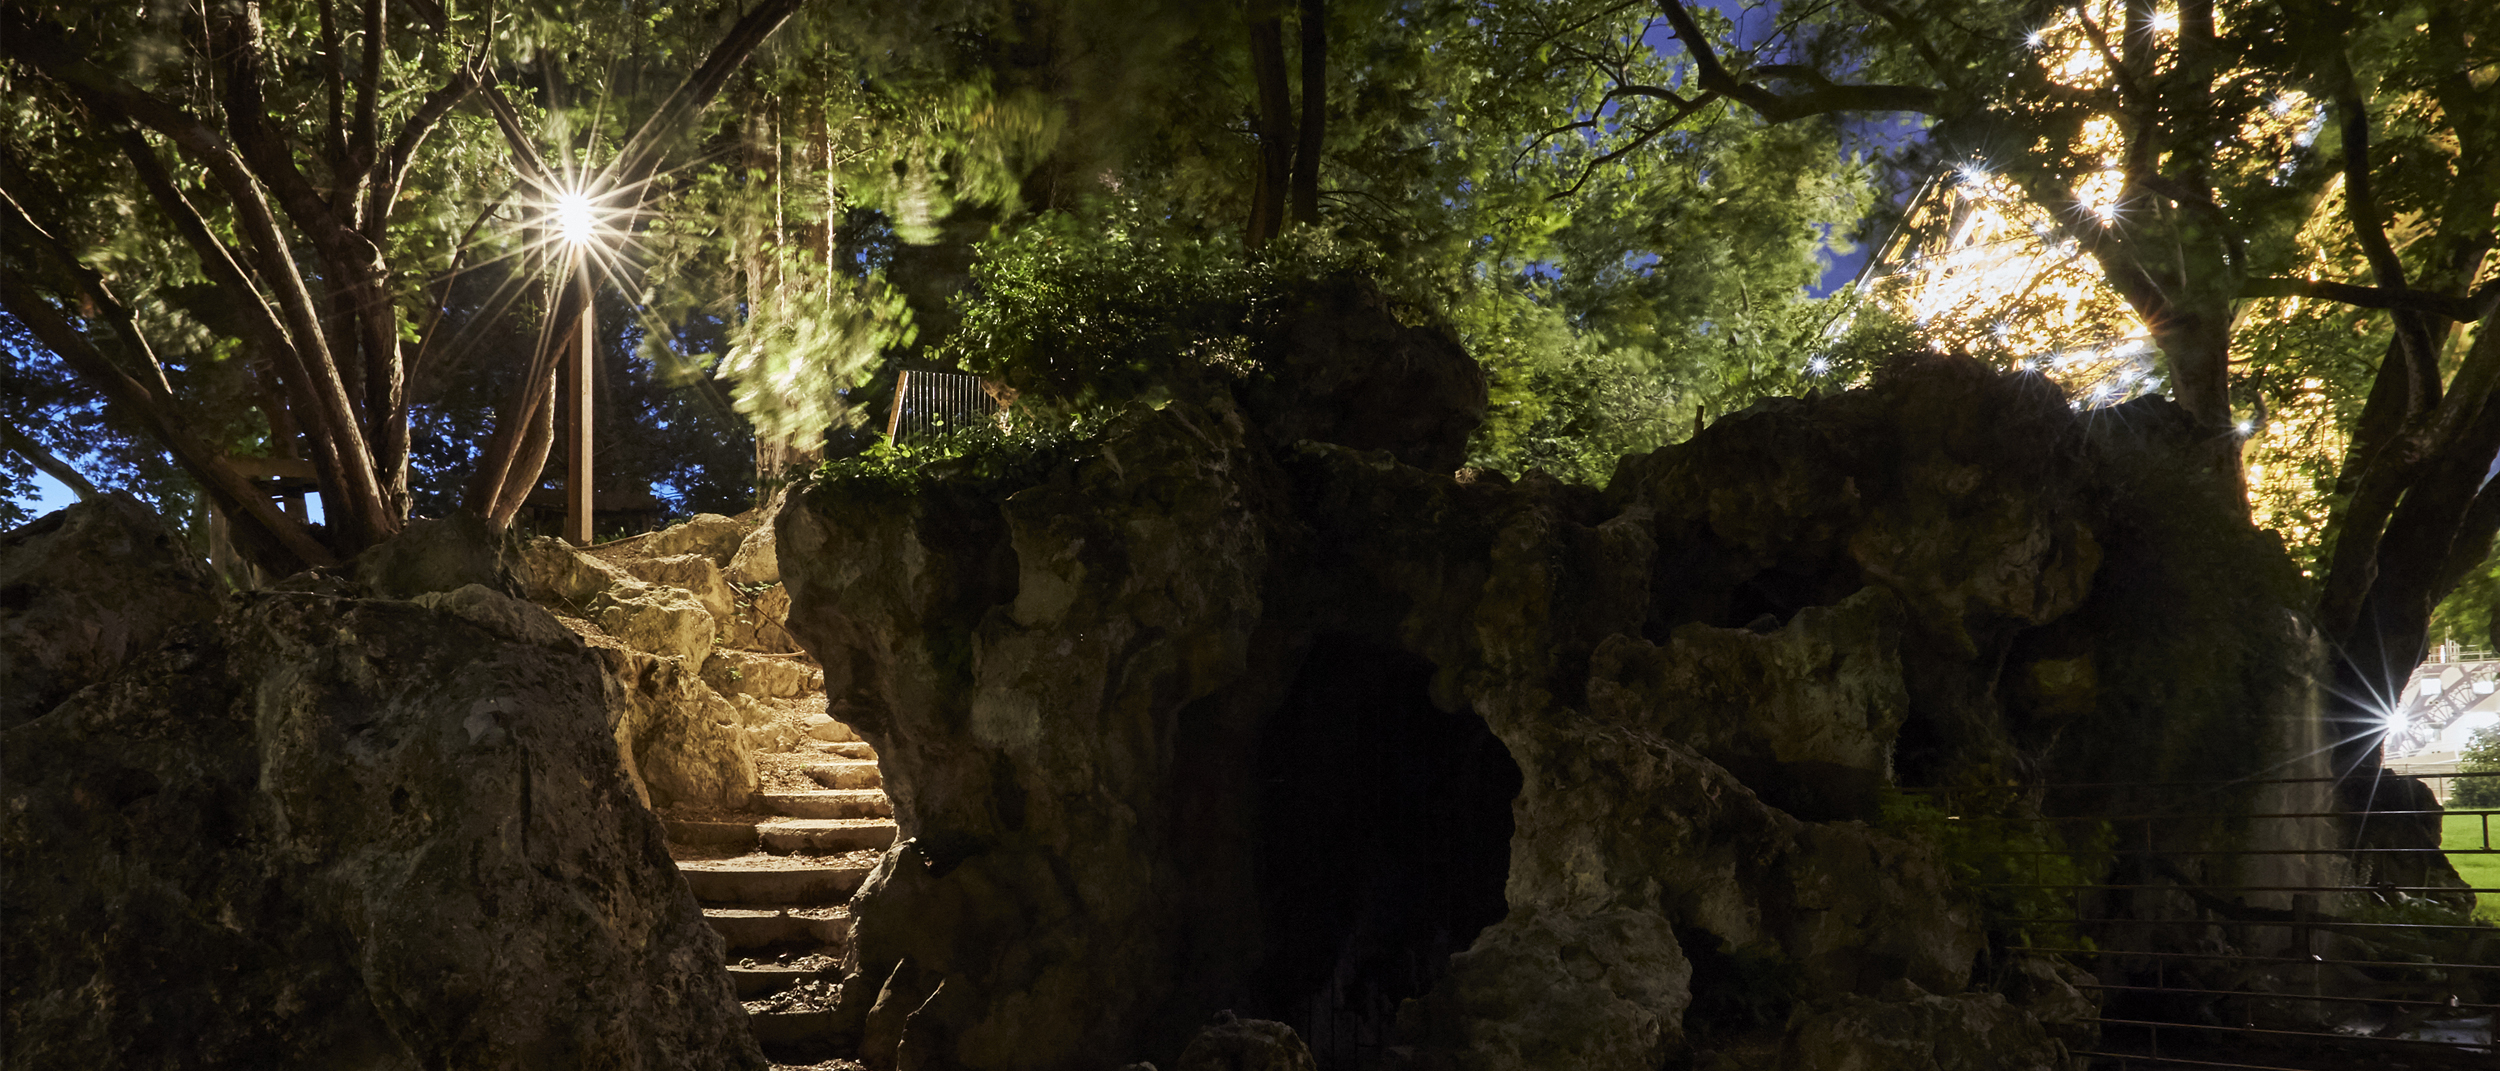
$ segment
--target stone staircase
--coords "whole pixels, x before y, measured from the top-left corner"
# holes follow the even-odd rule
[[[848,900],[897,833],[872,748],[857,740],[803,742],[804,773],[820,787],[809,791],[763,791],[758,800],[761,813],[698,821],[669,819],[666,823],[672,854],[713,928],[723,937],[730,974],[761,1047],[777,1061],[806,1062],[823,1058],[831,1039],[832,1001],[850,934]]]

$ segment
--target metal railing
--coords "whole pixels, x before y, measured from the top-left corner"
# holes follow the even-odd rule
[[[2440,884],[2424,855],[2500,857],[2492,809],[2351,813],[2331,806],[2332,777],[2201,783],[2054,786],[2046,797],[2133,802],[2130,813],[2033,816],[1983,813],[1993,807],[1955,807],[1953,792],[1921,792],[1966,829],[1994,829],[1980,854],[1996,859],[1968,887],[1997,908],[1991,923],[2000,931],[2045,939],[2004,950],[2009,955],[2055,957],[2091,975],[2075,985],[2098,1003],[2091,1044],[2074,1052],[2104,1071],[2192,1068],[2287,1071],[2361,1067],[2500,1068],[2492,1031],[2500,1010],[2500,927],[2471,917],[2477,902],[2492,904],[2500,887]],[[2420,829],[2368,837],[2371,823],[2420,823],[2432,817],[2474,817],[2455,842],[2420,848]],[[2257,804],[2242,810],[2224,802],[2233,796]]]
[[[980,377],[957,373],[906,370],[899,373],[886,432],[888,439],[899,443],[911,438],[921,438],[969,426],[972,422],[992,418],[1002,409],[998,399]]]

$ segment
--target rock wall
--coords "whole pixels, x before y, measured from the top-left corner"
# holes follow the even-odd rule
[[[74,695],[0,735],[7,807],[0,814],[0,888],[7,904],[6,1056],[8,1067],[761,1068],[763,1063],[720,966],[720,945],[666,855],[659,821],[639,803],[612,740],[617,687],[578,639],[538,608],[477,584],[406,600],[369,597],[353,580],[314,576],[280,590],[209,601],[150,647],[80,681]],[[104,576],[58,575],[31,603],[151,577],[189,578],[178,549],[152,539],[153,518],[81,505],[57,529],[120,524],[127,532],[86,541]]]
[[[2091,1008],[2067,971],[2004,951],[2018,937],[1951,874],[1933,817],[1967,792],[2013,814],[2125,801],[2050,799],[2004,786],[2239,775],[2264,768],[2307,676],[2288,563],[2195,459],[2201,434],[2159,398],[2079,415],[2044,381],[1953,359],[1894,367],[1867,390],[1757,405],[1674,447],[1624,461],[1607,490],[1414,469],[1392,455],[1307,440],[1279,448],[1223,393],[1133,414],[1035,482],[817,480],[780,514],[777,553],[794,632],[823,665],[830,700],[879,752],[903,837],[858,896],[842,1013],[871,1066],[1076,1069],[1171,1061],[1213,1010],[1291,1023],[1326,1068],[2062,1068]]]

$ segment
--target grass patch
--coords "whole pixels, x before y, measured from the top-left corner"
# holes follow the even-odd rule
[[[2451,814],[2444,817],[2442,846],[2460,877],[2470,886],[2479,889],[2500,889],[2500,854],[2483,853],[2485,817],[2471,814]],[[2475,918],[2500,923],[2500,893],[2485,892],[2477,895]],[[2487,819],[2491,824],[2491,847],[2500,851],[2500,814]]]

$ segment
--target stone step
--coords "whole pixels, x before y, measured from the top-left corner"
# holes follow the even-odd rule
[[[756,1014],[749,1017],[750,1028],[767,1057],[783,1062],[813,1063],[829,1053],[827,1047],[835,1038],[834,1012],[826,1010]]]
[[[881,789],[764,792],[761,797],[762,806],[775,814],[799,818],[834,819],[891,818],[892,803]]]
[[[664,821],[667,839],[675,844],[708,849],[742,851],[754,851],[760,844],[755,824],[751,822],[717,821],[698,821],[669,819]]]
[[[836,790],[882,789],[881,772],[874,760],[837,760],[807,767],[805,771],[810,778],[826,788]]]
[[[678,865],[697,901],[709,905],[835,904],[844,901],[855,891],[871,869],[866,865],[796,865],[788,857],[746,856],[722,860],[681,861]]]
[[[828,854],[867,850],[882,850],[892,845],[896,834],[895,822],[881,819],[838,819],[778,818],[755,826],[763,849],[772,852]]]
[[[773,966],[759,966],[753,967],[732,965],[727,968],[734,985],[736,994],[741,1001],[755,999],[782,992],[803,981],[814,979],[824,980],[827,972],[822,969]],[[838,972],[833,980],[838,980]]]
[[[782,907],[740,908],[705,907],[705,920],[722,938],[727,950],[732,953],[779,947],[809,948],[836,955],[847,946],[851,927],[847,909],[816,906],[790,906]]]

